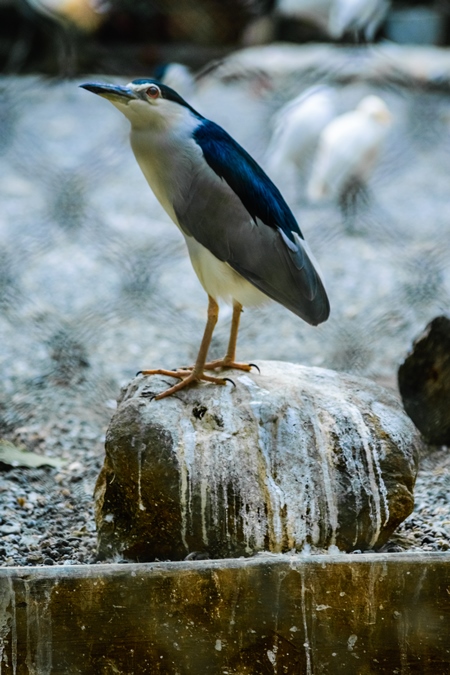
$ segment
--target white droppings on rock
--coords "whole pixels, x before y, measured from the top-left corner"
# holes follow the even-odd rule
[[[371,403],[371,410],[378,420],[381,428],[384,431],[394,440],[400,452],[402,452],[407,460],[410,456],[408,447],[405,443],[405,439],[403,429],[402,420],[391,407],[377,400],[376,400]]]
[[[258,385],[247,375],[242,375],[237,378],[238,382],[252,389],[253,388],[258,388]]]
[[[138,492],[138,507],[141,512],[146,510],[142,500],[142,456],[144,449],[141,445],[138,451],[137,457],[138,465],[138,486],[137,484]]]
[[[340,549],[336,546],[336,545],[332,544],[328,547],[327,552],[330,555],[337,555],[341,553]]]
[[[330,452],[329,439],[326,428],[322,426],[320,418],[312,413],[311,420],[313,426],[316,444],[319,453],[322,482],[327,509],[326,522],[331,530],[330,538],[331,546],[335,545],[336,537],[336,532],[338,525],[338,509],[336,501],[337,498],[334,472],[332,471],[331,462],[332,457]]]
[[[177,457],[180,469],[180,495],[181,517],[181,535],[183,543],[188,551],[188,546],[186,540],[186,535],[188,524],[188,515],[191,511],[191,492],[189,478],[194,472],[194,464],[196,440],[195,435],[195,431],[189,419],[181,419],[180,424],[182,433],[177,445]]]
[[[353,635],[350,635],[347,642],[348,648],[349,651],[353,651],[354,648],[358,638],[357,637],[355,634],[351,634]]]
[[[276,660],[277,662],[276,653],[274,649],[272,650],[267,650],[267,655],[268,659],[274,668],[276,667]]]
[[[370,512],[370,516],[372,523],[372,535],[369,544],[372,548],[380,536],[382,521],[382,507],[381,502],[383,498],[383,503],[386,523],[389,518],[389,510],[386,498],[386,490],[381,471],[376,454],[376,440],[372,436],[359,409],[353,405],[348,408],[359,437],[363,452],[361,457],[361,461],[365,461],[365,472],[363,468],[366,479],[361,483],[361,487],[365,490],[369,498]]]

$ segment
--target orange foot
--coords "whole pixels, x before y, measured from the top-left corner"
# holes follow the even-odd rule
[[[204,369],[209,370],[214,370],[218,368],[237,369],[242,370],[247,372],[251,371],[252,366],[260,372],[259,368],[256,364],[252,363],[246,364],[224,358],[208,362],[204,365]]]
[[[176,370],[155,369],[153,370],[144,370],[137,373],[145,376],[150,375],[163,375],[165,376],[178,378],[182,381],[167,390],[155,396],[154,399],[158,400],[171,395],[179,391],[189,385],[202,381],[210,382],[221,385],[225,385],[227,381],[233,382],[227,378],[217,378],[206,375],[202,372],[196,372],[194,368],[181,368]]]

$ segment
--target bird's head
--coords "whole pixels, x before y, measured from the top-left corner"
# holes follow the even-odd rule
[[[380,97],[373,95],[366,96],[358,105],[356,109],[361,111],[370,118],[383,125],[389,126],[392,121],[392,116],[385,102]]]
[[[174,125],[187,116],[201,117],[179,94],[169,87],[154,79],[147,78],[134,80],[125,86],[120,86],[115,84],[87,83],[79,85],[83,88],[107,99],[127,117],[135,129],[141,128],[163,129]]]
[[[155,69],[154,74],[155,79],[178,92],[182,97],[190,97],[194,95],[196,87],[195,79],[189,68],[183,64],[175,62],[159,64]]]

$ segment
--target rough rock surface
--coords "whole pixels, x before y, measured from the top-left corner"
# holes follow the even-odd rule
[[[398,373],[398,383],[405,410],[429,443],[437,445],[450,445],[450,318],[443,316],[439,316],[429,323],[423,333],[415,341],[411,352],[400,367]]]
[[[193,551],[207,552],[210,557],[234,557],[264,550],[279,552],[311,546],[325,548],[336,546],[342,550],[379,548],[412,510],[420,441],[420,436],[394,396],[368,380],[323,369],[278,362],[259,362],[261,374],[230,373],[237,387],[203,385],[184,391],[179,396],[157,401],[150,398],[168,385],[162,378],[137,378],[126,388],[107,433],[105,462],[96,486],[96,514],[100,559],[119,557],[136,560],[181,559]]]

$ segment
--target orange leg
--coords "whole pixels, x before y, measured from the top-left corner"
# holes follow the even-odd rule
[[[232,368],[246,371],[250,371],[253,364],[248,364],[237,362],[235,361],[236,347],[238,333],[241,313],[242,313],[242,305],[238,302],[234,300],[233,307],[233,311],[231,327],[229,340],[226,354],[224,358],[215,360],[204,364],[204,369],[209,370],[213,370],[217,368]]]
[[[191,368],[184,368],[172,371],[163,369],[147,370],[141,371],[143,375],[163,375],[178,378],[182,381],[162,393],[157,395],[154,399],[158,400],[171,395],[179,391],[190,384],[201,381],[211,382],[222,385],[226,384],[227,379],[208,376],[204,374],[205,364],[214,329],[218,319],[219,309],[218,305],[212,297],[208,296],[209,302],[208,307],[207,322],[195,365]],[[236,333],[235,342],[237,335],[237,329]]]

